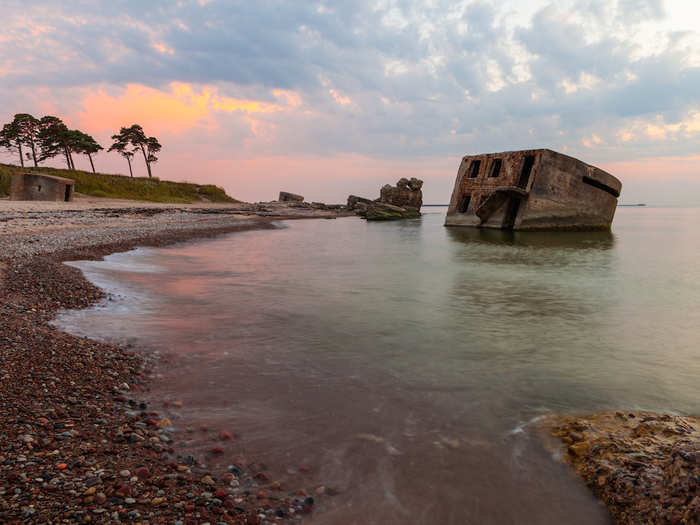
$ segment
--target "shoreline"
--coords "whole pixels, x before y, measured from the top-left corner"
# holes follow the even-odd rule
[[[194,457],[178,457],[172,444],[170,420],[138,399],[149,387],[150,359],[138,351],[64,333],[50,325],[58,310],[88,308],[106,296],[78,270],[62,263],[72,260],[100,260],[103,256],[144,246],[161,246],[234,232],[273,228],[275,218],[223,215],[214,211],[179,220],[144,228],[144,224],[115,225],[108,217],[91,218],[92,225],[54,224],[0,237],[0,360],[0,417],[3,423],[0,433],[0,521],[11,523],[102,523],[106,522],[201,523],[208,521],[246,524],[295,522],[313,510],[313,499],[304,490],[288,492],[252,465],[237,464],[220,473],[201,468]],[[172,219],[183,212],[149,214],[135,212],[152,226],[154,217]],[[223,429],[218,437],[221,448],[236,445]]]
[[[109,208],[84,225],[71,216],[66,224],[44,224],[42,228],[21,226],[0,239],[0,381],[3,396],[0,400],[0,521],[12,523],[40,522],[121,522],[182,523],[220,522],[241,523],[291,522],[312,511],[314,501],[304,490],[288,492],[262,472],[241,464],[226,472],[212,472],[197,465],[194,459],[175,457],[168,418],[139,402],[140,393],[149,389],[149,358],[142,353],[61,332],[49,324],[59,309],[90,307],[105,296],[77,270],[62,263],[71,260],[100,260],[103,256],[144,246],[160,246],[239,231],[274,228],[273,220],[317,216],[271,217],[188,210],[151,212],[147,207],[126,211]],[[678,417],[646,413],[638,419],[653,431],[635,434],[629,414],[609,416],[618,424],[610,427],[608,413],[585,416],[547,416],[539,426],[555,453],[568,463],[600,501],[604,502],[617,523],[637,523],[646,518],[653,523],[698,524],[700,497],[682,498],[698,490],[698,442],[679,453],[654,437]],[[659,468],[676,476],[673,483],[650,487],[644,476],[658,477]],[[645,468],[636,456],[654,444]],[[613,474],[600,483],[602,459]],[[221,447],[236,446],[222,431],[219,441]],[[695,418],[684,418],[693,424],[696,438],[700,422]],[[657,453],[677,453],[670,460],[653,456]],[[678,464],[686,465],[684,478],[678,478]],[[572,445],[583,454],[570,453]],[[659,426],[645,424],[659,419]]]
[[[609,511],[616,524],[648,524],[697,525],[700,521],[700,418],[640,411],[606,411],[587,415],[567,416],[551,414],[539,420],[537,426],[549,450],[567,464]]]

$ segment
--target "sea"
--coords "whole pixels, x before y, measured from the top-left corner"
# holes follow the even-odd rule
[[[367,222],[359,218],[285,221],[272,230],[248,231],[157,248],[140,248],[96,261],[70,262],[109,294],[106,300],[87,310],[61,312],[55,323],[72,333],[137,347],[159,360],[151,391],[144,395],[154,409],[164,411],[176,427],[178,448],[215,470],[240,459],[258,464],[290,490],[303,487],[317,499],[315,512],[306,522],[317,524],[609,524],[607,513],[538,432],[537,420],[548,414],[582,414],[605,410],[646,410],[698,415],[700,402],[700,209],[644,207],[618,208],[612,232],[531,233],[443,227],[446,208],[428,207],[420,219],[391,222]],[[222,455],[207,455],[221,429],[236,434]],[[182,400],[182,409],[162,408],[163,400]]]

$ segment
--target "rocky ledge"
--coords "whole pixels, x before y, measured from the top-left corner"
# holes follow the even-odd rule
[[[616,411],[577,417],[550,416],[541,420],[539,424],[553,450],[571,464],[595,495],[603,501],[617,524],[649,524],[698,525],[700,521],[700,418],[642,412],[622,412]]]
[[[384,185],[380,190],[380,196],[376,201],[353,195],[348,196],[347,209],[368,220],[393,220],[419,217],[422,204],[422,189],[423,181],[415,178],[407,179],[401,177],[396,186]]]

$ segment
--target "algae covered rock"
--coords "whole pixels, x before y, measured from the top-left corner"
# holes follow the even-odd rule
[[[349,196],[347,202],[348,210],[353,211],[358,215],[368,220],[395,220],[420,217],[420,209],[422,205],[422,189],[423,181],[415,178],[409,179],[403,178],[398,181],[396,186],[386,185],[380,189],[380,198],[372,200],[354,195]]]
[[[381,188],[379,202],[389,204],[410,210],[419,212],[422,205],[422,189],[423,181],[416,178],[406,179],[408,178],[402,178],[398,181],[396,186],[386,185]]]
[[[411,218],[415,218],[420,216],[419,212],[388,204],[383,203],[373,202],[367,206],[365,212],[362,216],[368,220],[394,220]]]

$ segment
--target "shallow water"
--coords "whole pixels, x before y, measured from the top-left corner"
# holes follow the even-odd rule
[[[270,464],[273,474],[292,486],[330,486],[340,494],[322,498],[311,523],[403,524],[526,523],[607,523],[606,515],[583,486],[543,449],[529,422],[548,411],[572,413],[614,408],[700,413],[697,379],[700,375],[700,209],[618,208],[614,233],[514,233],[443,228],[444,208],[429,208],[421,220],[371,224],[358,219],[291,221],[278,230],[245,232],[163,248],[148,248],[109,256],[104,262],[75,262],[91,280],[110,291],[112,299],[90,310],[64,313],[57,322],[71,331],[112,340],[128,339],[165,356],[150,399],[182,399],[185,408],[171,413],[175,424],[230,429],[237,434],[236,451],[206,462],[226,464],[242,454]],[[187,449],[201,454],[214,443],[215,431],[182,434]],[[310,473],[297,472],[300,465],[311,466]]]

